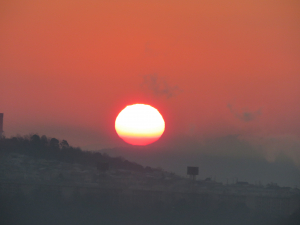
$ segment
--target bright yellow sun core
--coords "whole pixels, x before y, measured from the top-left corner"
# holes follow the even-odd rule
[[[165,127],[165,123],[163,118],[157,109],[149,105],[141,104],[130,105],[125,107],[119,114],[116,119],[115,123],[115,127],[116,131],[121,138],[125,141],[131,144],[138,145],[144,145],[149,144],[157,140],[163,134]]]

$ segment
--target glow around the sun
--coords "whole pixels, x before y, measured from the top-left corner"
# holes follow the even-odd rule
[[[163,133],[165,129],[165,123],[163,118],[157,109],[149,105],[143,104],[136,104],[130,105],[125,107],[119,114],[116,119],[115,124],[115,128],[118,135],[126,142],[130,144],[137,145],[146,145],[158,140]]]

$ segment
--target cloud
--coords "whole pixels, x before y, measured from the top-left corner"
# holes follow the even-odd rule
[[[160,77],[156,74],[150,74],[143,76],[143,78],[142,87],[145,88],[150,91],[156,96],[164,96],[168,98],[174,97],[177,93],[181,92],[180,88],[177,86],[173,86],[169,85],[167,81],[162,77]]]
[[[299,137],[291,135],[279,135],[277,136],[272,136],[266,137],[263,139],[261,139],[259,143],[262,148],[263,151],[266,158],[269,162],[283,161],[289,159],[296,165],[297,165],[300,170],[300,151],[299,153],[300,145],[300,141]]]
[[[227,107],[228,107],[230,111],[234,116],[242,121],[247,122],[253,121],[254,120],[261,115],[261,109],[259,109],[256,111],[252,111],[244,110],[243,112],[239,112],[235,111],[230,103],[228,103]]]

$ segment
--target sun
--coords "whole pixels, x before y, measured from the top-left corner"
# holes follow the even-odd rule
[[[120,138],[121,138],[126,142],[133,145],[147,145],[154,142],[160,138],[163,133],[165,129],[165,124],[164,120],[162,116],[157,109],[149,105],[143,104],[132,104],[134,105],[129,105],[124,108],[118,115],[115,122],[115,127],[116,131]]]

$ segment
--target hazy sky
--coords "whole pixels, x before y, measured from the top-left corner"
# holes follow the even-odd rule
[[[204,142],[232,135],[248,141],[262,151],[265,157],[272,161],[281,151],[285,151],[295,162],[299,163],[300,145],[300,2],[295,0],[229,0],[190,0],[139,0],[133,1],[109,0],[54,0],[50,1],[36,0],[1,0],[0,8],[0,111],[4,113],[4,128],[6,136],[35,133],[68,140],[70,144],[92,149],[106,147],[128,146],[117,135],[114,129],[114,121],[119,112],[128,104],[139,103],[151,104],[161,112],[166,122],[166,132],[156,144],[175,146],[175,140],[185,146],[188,142],[193,150]]]

